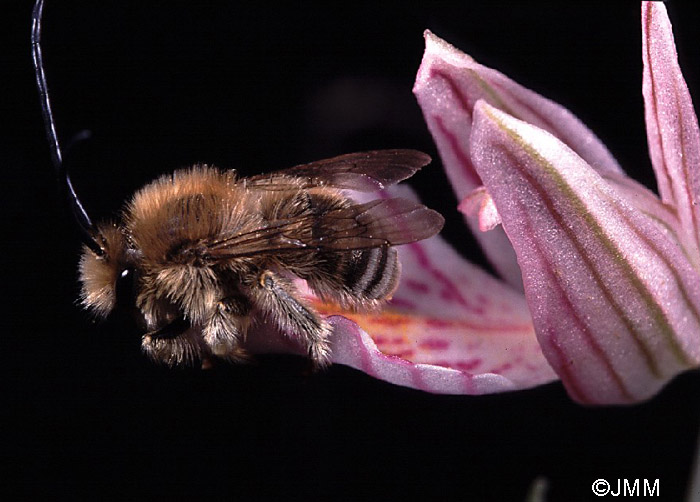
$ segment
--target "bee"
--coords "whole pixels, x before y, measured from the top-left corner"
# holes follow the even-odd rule
[[[82,305],[102,319],[118,309],[132,312],[143,331],[142,349],[151,359],[171,366],[220,359],[237,362],[249,359],[244,344],[250,324],[265,320],[302,343],[315,369],[330,363],[330,326],[299,293],[294,281],[301,278],[322,301],[337,303],[342,309],[367,310],[378,308],[397,288],[401,268],[395,246],[425,239],[439,232],[445,220],[437,212],[404,198],[382,198],[358,204],[346,191],[375,191],[405,180],[430,161],[429,155],[413,150],[382,150],[349,154],[252,177],[239,177],[234,171],[199,165],[158,178],[135,193],[116,221],[93,224],[74,191],[56,134],[43,68],[40,45],[42,0],[35,2],[32,36],[34,63],[42,110],[55,168],[84,244],[79,269]]]

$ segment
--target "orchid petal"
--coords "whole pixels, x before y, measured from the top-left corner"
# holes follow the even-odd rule
[[[496,204],[504,228],[515,249],[522,270],[526,296],[542,350],[574,399],[589,403],[624,403],[649,398],[676,373],[700,364],[700,278],[675,239],[655,220],[631,207],[599,174],[573,151],[552,135],[480,101],[476,104],[471,142],[471,154],[478,173]]]
[[[498,72],[477,63],[473,59],[430,32],[425,31],[426,48],[413,91],[422,109],[430,131],[434,138],[447,173],[457,197],[461,201],[482,184],[469,158],[469,138],[474,103],[481,99],[517,117],[551,132],[567,144],[601,172],[622,173],[619,165],[598,138],[567,109],[514,82]],[[508,283],[521,288],[519,271],[513,254],[500,228],[485,235],[475,231],[479,225],[473,218],[468,218],[468,222],[491,262],[499,273]]]
[[[377,378],[394,384],[434,393],[449,394],[483,394],[507,391],[515,388],[514,384],[504,376],[492,373],[475,374],[432,364],[413,363],[403,358],[381,352],[371,337],[355,323],[342,316],[334,316],[327,318],[334,329],[332,351],[334,363],[343,364],[357,369]]]
[[[402,268],[401,282],[393,297],[384,308],[377,312],[361,313],[343,311],[337,306],[323,303],[299,280],[297,287],[318,312],[326,317],[334,326],[332,356],[333,363],[345,364],[392,383],[436,393],[463,394],[480,394],[528,388],[555,380],[556,375],[543,355],[536,338],[525,297],[508,286],[465,260],[441,238],[437,236],[426,240],[397,247]],[[397,196],[416,201],[416,195],[406,186],[397,186],[379,194],[352,193],[352,197],[359,202],[379,197]]]
[[[699,259],[689,250],[693,247],[688,245],[683,232],[679,231],[681,227],[677,211],[674,207],[661,201],[656,194],[638,182],[622,174],[607,173],[602,176],[625,202],[656,223],[669,237],[675,241],[678,248],[682,250],[686,258],[694,265],[696,269],[700,270],[696,263]]]
[[[643,2],[642,7],[643,49],[644,70],[643,75],[643,90],[649,151],[662,199],[676,207],[682,227],[686,233],[691,254],[696,257],[695,265],[700,267],[700,174],[700,131],[690,95],[679,65],[671,25],[664,4],[660,2]]]
[[[483,186],[476,189],[458,204],[458,210],[467,216],[478,215],[479,226],[479,230],[483,232],[491,230],[501,223],[500,217],[490,195]]]
[[[403,270],[400,286],[389,304],[380,311],[367,313],[346,312],[337,306],[323,303],[315,297],[302,280],[294,282],[304,297],[332,326],[331,351],[333,363],[346,365],[388,382],[433,393],[450,394],[485,394],[529,388],[553,381],[558,378],[543,355],[535,335],[527,305],[523,296],[463,259],[442,239],[437,237],[398,247]],[[253,354],[280,353],[303,355],[306,351],[293,333],[282,333],[270,320],[264,320],[251,327],[244,346]]]
[[[535,335],[527,305],[523,296],[462,258],[440,236],[399,247],[402,275],[400,286],[386,308],[374,313],[340,313],[353,324],[335,324],[333,361],[351,366],[388,381],[438,393],[476,394],[527,388],[552,381],[558,378],[544,357]],[[425,388],[423,379],[396,381],[385,375],[406,374],[416,370],[425,376],[434,371],[437,376],[430,381],[442,381],[445,387]],[[323,314],[339,313],[339,308],[315,302],[314,307]],[[359,325],[360,333],[349,327]],[[445,372],[446,367],[457,373]]]
[[[459,123],[457,114],[461,114],[470,121],[474,104],[481,99],[515,117],[548,131],[565,143],[599,172],[623,172],[618,163],[597,136],[566,108],[520,85],[496,70],[484,66],[427,30],[424,34],[426,47],[414,88],[414,92],[424,112],[430,129],[439,129],[441,123],[451,129]],[[469,123],[465,123],[459,133],[468,138],[470,131]],[[458,197],[463,198],[467,193],[457,193]]]
[[[606,173],[601,176],[617,191],[618,195],[624,199],[626,203],[632,206],[668,227],[674,229],[680,226],[678,214],[674,206],[662,202],[656,194],[640,183],[633,179],[623,174]]]

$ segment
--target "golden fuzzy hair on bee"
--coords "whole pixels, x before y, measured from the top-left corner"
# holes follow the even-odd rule
[[[101,238],[101,244],[106,252],[103,256],[97,255],[84,246],[79,265],[79,273],[81,280],[81,304],[96,315],[103,318],[107,316],[113,309],[115,305],[115,286],[118,278],[119,264],[125,262],[125,256],[126,246],[124,241],[125,237],[121,228],[114,224],[107,223],[99,226],[99,234]]]
[[[202,164],[159,178],[138,191],[124,209],[119,223],[97,227],[102,254],[86,249],[80,266],[84,305],[103,317],[122,302],[128,304],[146,330],[143,340],[144,351],[155,359],[172,364],[216,356],[238,361],[247,358],[242,345],[250,322],[268,318],[284,332],[301,336],[315,365],[324,366],[329,360],[329,326],[297,293],[292,278],[302,278],[322,300],[340,304],[343,308],[365,310],[375,308],[391,296],[398,283],[401,268],[393,245],[430,236],[442,225],[442,217],[421,205],[404,199],[379,199],[358,205],[338,188],[363,186],[370,174],[377,183],[395,182],[416,170],[426,157],[413,151],[396,150],[353,154],[269,174],[240,179],[233,171],[222,171]],[[393,162],[393,171],[376,171],[387,162]],[[378,164],[376,157],[389,156]]]
[[[270,173],[241,178],[233,171],[200,165],[162,176],[135,193],[116,221],[94,225],[73,188],[56,131],[49,99],[40,46],[43,0],[37,0],[33,13],[32,46],[35,73],[52,160],[68,208],[84,246],[79,268],[82,304],[100,318],[119,311],[133,315],[142,332],[141,349],[154,360],[168,365],[189,364],[219,359],[238,361],[246,360],[245,337],[251,324],[266,320],[270,326],[302,344],[315,368],[330,364],[330,325],[297,291],[296,283],[301,279],[321,299],[348,309],[364,310],[379,307],[392,295],[399,282],[400,264],[395,246],[435,236],[445,222],[440,214],[414,201],[377,195],[376,199],[361,204],[350,197],[346,191],[376,192],[408,178],[431,160],[426,154],[411,149],[379,150],[342,155]]]
[[[135,301],[147,312],[153,312],[157,303],[166,300],[188,306],[188,317],[195,323],[203,322],[208,306],[225,293],[217,285],[216,274],[204,256],[205,245],[220,236],[232,234],[238,230],[258,228],[262,223],[258,214],[243,209],[246,202],[245,189],[236,182],[236,176],[232,171],[222,172],[207,166],[195,166],[158,179],[137,192],[124,212],[125,228],[132,246],[140,251],[140,259],[142,266],[142,290]]]
[[[214,168],[204,165],[176,171],[171,175],[163,176],[139,190],[128,204],[124,213],[124,220],[134,246],[143,250],[143,258],[149,265],[170,264],[173,256],[173,245],[182,242],[195,242],[200,239],[228,232],[235,228],[243,228],[260,224],[259,216],[241,211],[245,203],[244,188],[238,185],[234,171],[221,172]],[[181,256],[183,260],[196,257]],[[167,222],[179,222],[168,226]]]

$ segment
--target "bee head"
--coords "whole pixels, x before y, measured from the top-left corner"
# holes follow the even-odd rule
[[[70,154],[66,160],[57,134],[47,87],[41,48],[41,23],[44,0],[37,0],[33,8],[31,40],[35,75],[41,106],[42,114],[50,149],[51,158],[57,177],[59,191],[83,243],[83,252],[80,264],[80,279],[82,286],[82,304],[100,317],[105,317],[118,305],[124,304],[133,307],[134,301],[136,280],[133,266],[128,263],[128,254],[127,241],[121,227],[114,224],[95,226],[80,201],[72,184],[69,172]],[[90,135],[88,131],[82,131],[74,136],[68,145],[67,152],[71,153],[73,147],[87,139]]]
[[[102,254],[95,253],[88,245],[84,245],[79,268],[81,287],[81,300],[83,305],[101,318],[107,317],[117,306],[129,308],[133,308],[134,304],[135,280],[135,267],[130,263],[127,242],[122,228],[115,224],[107,224],[98,226],[98,237]]]

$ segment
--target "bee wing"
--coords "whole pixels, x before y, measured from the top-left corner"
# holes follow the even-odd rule
[[[273,222],[266,227],[220,239],[207,245],[207,256],[215,261],[261,254],[305,250],[351,250],[403,244],[418,241],[434,235],[440,231],[444,223],[444,219],[439,213],[411,200],[400,198],[380,199],[339,209],[331,210],[321,215],[305,216]]]
[[[285,190],[290,188],[280,179],[279,175],[283,175],[305,179],[306,183],[303,188],[326,186],[368,192],[380,190],[406,179],[431,161],[430,156],[419,151],[407,149],[389,149],[347,154],[306,164],[299,165],[272,173],[254,176],[246,179],[247,186],[271,190]]]

